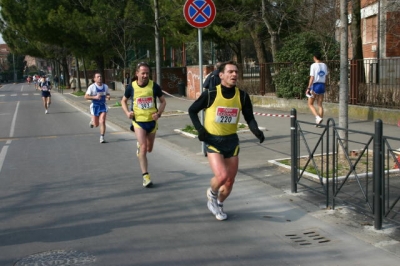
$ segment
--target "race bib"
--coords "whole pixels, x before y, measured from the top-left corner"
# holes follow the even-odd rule
[[[153,107],[153,97],[149,96],[151,97],[145,97],[137,98],[136,102],[138,107],[141,109],[149,109]]]
[[[230,124],[236,124],[238,120],[239,110],[239,108],[220,107],[219,105],[216,110],[216,115],[215,122],[219,123]]]
[[[42,86],[42,91],[48,91],[48,87],[46,86]]]

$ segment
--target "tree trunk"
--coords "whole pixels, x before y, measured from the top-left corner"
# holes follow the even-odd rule
[[[82,91],[81,85],[80,74],[79,64],[78,57],[75,57],[76,67],[77,76],[76,74],[78,89],[79,93],[80,92]]]
[[[104,64],[104,58],[101,54],[101,56],[96,56],[95,60],[97,67],[98,71],[101,75],[103,77],[102,81],[103,83],[107,83],[107,81],[105,77]]]
[[[351,25],[352,47],[352,59],[363,59],[362,41],[361,32],[361,11],[360,0],[352,0],[352,16]]]
[[[87,71],[86,67],[85,60],[86,59],[82,58],[83,66],[83,71],[85,80],[86,90],[89,86],[89,80],[87,75]]]
[[[359,61],[363,59],[362,41],[361,30],[361,5],[360,0],[352,0],[352,16],[351,25],[352,47],[352,59]],[[357,66],[359,66],[359,69],[357,69],[357,76],[358,80],[353,81],[356,87],[361,82],[365,82],[365,77],[364,64],[361,62],[357,62]]]
[[[265,64],[265,84],[260,84],[260,93],[263,94],[263,92],[271,92],[275,91],[272,80],[272,76],[271,71],[266,59],[267,58],[265,48],[261,37],[257,29],[253,27],[252,27],[250,31],[250,34],[253,40],[253,41],[257,56],[257,59],[260,65],[260,69],[261,69],[261,64]],[[260,81],[264,79],[260,77]],[[262,74],[260,70],[260,76]]]

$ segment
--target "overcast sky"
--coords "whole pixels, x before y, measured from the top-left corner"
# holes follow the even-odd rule
[[[4,44],[5,43],[3,39],[1,33],[0,35],[0,44]]]

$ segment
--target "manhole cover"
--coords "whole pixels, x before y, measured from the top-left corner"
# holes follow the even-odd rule
[[[48,251],[40,253],[33,254],[21,259],[14,263],[15,266],[34,266],[41,265],[39,266],[56,265],[64,266],[66,265],[70,266],[77,265],[88,265],[96,261],[96,257],[83,252],[74,251],[56,250],[51,250],[53,251]]]
[[[300,231],[294,231],[286,233],[282,238],[282,235],[279,236],[294,247],[314,247],[318,246],[325,245],[332,243],[333,241],[328,235],[328,234],[319,229],[313,229],[315,228],[311,229],[307,229]]]

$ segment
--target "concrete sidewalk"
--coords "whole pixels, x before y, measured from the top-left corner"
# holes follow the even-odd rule
[[[269,164],[268,161],[277,159],[290,157],[290,109],[285,112],[254,106],[254,112],[258,113],[256,119],[260,127],[266,128],[264,133],[266,137],[265,142],[260,144],[254,135],[250,133],[239,133],[241,143],[239,171],[238,175],[245,175],[285,192],[284,196],[280,196],[283,201],[289,201],[325,223],[337,226],[346,233],[351,234],[364,241],[394,254],[400,257],[400,234],[399,225],[384,223],[384,230],[376,231],[373,226],[373,220],[369,217],[348,206],[341,206],[333,210],[326,210],[324,204],[324,198],[316,195],[306,189],[296,194],[290,193],[290,172]],[[201,152],[201,141],[179,134],[174,130],[183,128],[187,125],[191,125],[190,119],[186,112],[193,101],[185,98],[173,95],[166,95],[167,105],[165,112],[160,120],[157,135],[157,141],[174,149],[178,149],[185,155],[194,157],[201,163],[207,164],[207,160]],[[106,120],[118,126],[123,130],[129,131],[130,122],[119,106],[114,105],[122,99],[123,91],[111,91],[111,99],[108,104],[110,109]],[[88,113],[90,102],[81,97],[74,96],[66,90],[63,95],[65,100]],[[349,120],[349,128],[354,127],[361,131],[374,132],[374,122]],[[399,130],[398,126],[384,125],[384,135],[397,137]],[[306,121],[313,122],[313,115],[300,113],[297,119]],[[319,128],[314,128],[315,132],[318,132]]]

